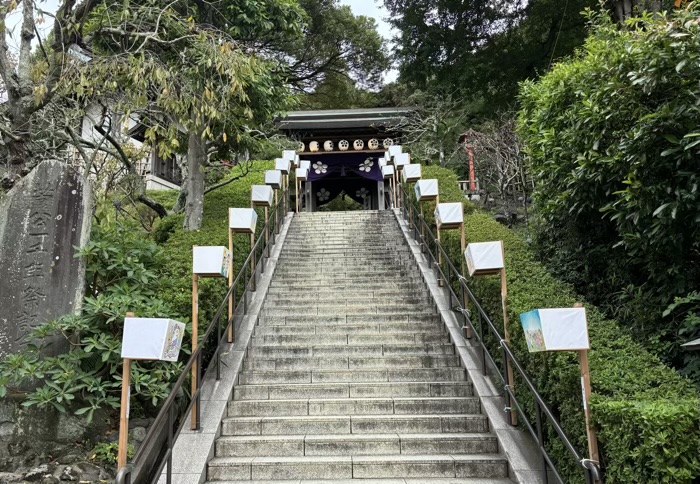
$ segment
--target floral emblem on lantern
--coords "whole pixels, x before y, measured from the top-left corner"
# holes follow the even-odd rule
[[[383,142],[383,147],[386,149],[393,145],[393,140],[390,138],[386,138]]]
[[[327,171],[328,165],[325,164],[321,162],[317,162],[312,165],[312,166],[315,171],[316,174],[323,174],[327,173]]]
[[[349,146],[349,142],[348,141],[343,139],[339,141],[338,146],[341,151],[345,151],[348,150]]]
[[[356,196],[359,198],[365,199],[369,194],[369,192],[366,188],[362,187],[362,188],[356,191]]]
[[[375,163],[369,158],[364,161],[364,162],[360,164],[359,169],[360,171],[369,172],[370,172],[372,167]]]
[[[296,151],[299,153],[303,152],[305,149],[305,144],[302,142],[298,142]]]
[[[353,144],[355,150],[362,150],[364,147],[364,142],[365,141],[357,139],[359,140],[355,140]]]
[[[324,188],[322,188],[318,193],[317,191],[317,196],[318,200],[322,202],[327,201],[330,197],[330,192],[328,191]]]
[[[374,138],[371,138],[368,143],[368,147],[373,150],[375,150],[379,148],[379,143],[378,139]]]

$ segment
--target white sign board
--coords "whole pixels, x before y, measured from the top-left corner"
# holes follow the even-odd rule
[[[251,185],[251,199],[252,203],[256,206],[267,207],[271,207],[273,203],[274,192],[271,186],[265,185]]]
[[[265,170],[265,184],[270,186],[275,189],[279,189],[281,187],[282,179],[282,175],[281,171],[277,170]]]
[[[408,153],[400,153],[394,157],[394,165],[398,167],[404,167],[410,164],[410,154]]]
[[[311,166],[311,161],[309,160],[300,160],[299,163],[299,168],[303,169],[310,170]]]
[[[403,167],[402,174],[403,179],[404,183],[413,183],[421,179],[422,175],[422,169],[420,164],[408,164]]]
[[[253,208],[229,208],[229,227],[233,232],[240,233],[255,233],[257,218],[257,214]]]
[[[227,247],[219,246],[193,246],[193,273],[203,277],[228,277],[231,261],[231,254]]]
[[[177,361],[185,329],[186,324],[165,318],[145,318],[125,317],[124,326],[121,357],[138,360],[148,360]]]
[[[455,203],[438,203],[434,213],[437,226],[438,229],[450,229],[459,228],[463,222],[463,207],[462,203],[459,202]]]
[[[520,314],[520,317],[529,352],[576,350],[590,349],[585,308],[552,308],[550,309],[539,309]]]
[[[394,173],[394,166],[386,165],[381,167],[381,171],[384,179],[389,179],[393,177]]]
[[[438,179],[424,179],[422,180],[418,180],[415,185],[415,193],[417,201],[422,201],[433,200],[438,197]]]
[[[308,175],[309,169],[307,168],[297,168],[295,171],[295,175],[297,180],[301,181],[305,181],[308,179]]]
[[[282,174],[286,175],[289,174],[291,167],[291,161],[287,159],[283,158],[276,158],[275,161],[275,170],[279,170]]]
[[[470,276],[479,275],[486,275],[498,273],[504,267],[503,248],[502,241],[470,243],[464,252]]]

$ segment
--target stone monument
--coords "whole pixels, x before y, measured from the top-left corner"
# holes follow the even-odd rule
[[[85,245],[89,239],[92,214],[92,192],[90,184],[72,167],[59,161],[44,161],[10,190],[0,201],[0,358],[19,350],[27,344],[25,336],[36,326],[79,309],[84,295],[85,273],[84,261],[74,257],[75,247]],[[46,353],[55,354],[67,349],[67,340],[59,338],[49,342]]]

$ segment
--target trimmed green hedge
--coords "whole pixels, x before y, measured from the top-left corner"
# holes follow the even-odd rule
[[[593,392],[591,405],[593,418],[598,434],[607,483],[674,483],[689,482],[700,473],[700,410],[697,390],[688,381],[663,364],[620,330],[616,322],[605,318],[596,306],[586,305],[591,343],[590,364]],[[528,354],[518,314],[537,308],[546,307],[570,307],[580,300],[570,287],[551,276],[541,264],[535,260],[525,243],[518,235],[494,220],[487,214],[473,209],[457,188],[457,175],[443,167],[425,166],[423,177],[439,179],[441,202],[465,201],[465,224],[468,242],[504,240],[509,297],[508,306],[514,351],[546,401],[558,417],[564,429],[580,453],[587,454],[580,381],[576,355],[572,352]],[[502,327],[498,277],[473,279],[469,284],[497,327]],[[549,447],[561,469],[565,482],[580,482],[583,475],[567,453],[550,434]],[[454,263],[459,264],[461,260],[458,231],[443,232],[443,241]],[[519,395],[532,411],[532,405],[522,390]],[[432,210],[426,210],[426,217],[432,222]]]

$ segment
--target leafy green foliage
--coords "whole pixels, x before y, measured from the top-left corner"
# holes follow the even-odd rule
[[[118,442],[110,442],[112,443],[101,442],[94,447],[91,454],[91,459],[96,460],[104,464],[116,464],[118,455]],[[135,451],[133,444],[128,444],[127,453],[127,458],[133,458]]]
[[[648,15],[630,20],[622,30],[605,15],[590,15],[594,28],[578,56],[557,66],[539,81],[522,84],[520,130],[536,184],[535,198],[541,219],[537,241],[544,259],[579,290],[623,322],[665,360],[680,367],[699,366],[694,356],[683,354],[678,345],[700,333],[680,328],[684,324],[679,316],[661,319],[661,313],[675,298],[700,289],[700,173],[697,168],[697,158],[700,153],[700,112],[697,108],[700,76],[700,27],[696,21],[700,8],[696,1],[666,17]]]
[[[0,394],[25,394],[24,406],[52,407],[61,412],[72,412],[91,421],[98,410],[118,408],[121,385],[121,335],[124,315],[128,312],[155,317],[174,317],[173,308],[160,296],[168,285],[162,271],[165,260],[162,250],[155,244],[144,237],[140,229],[131,225],[119,223],[93,226],[92,240],[75,255],[84,258],[86,263],[86,296],[80,313],[67,315],[39,326],[30,334],[29,340],[34,342],[21,352],[7,356],[0,364]],[[180,375],[182,363],[136,362],[132,366],[132,379],[135,390],[132,402],[134,408],[146,410],[156,406],[169,394],[170,384]],[[70,352],[50,357],[44,350],[50,338],[66,338],[70,343]],[[32,385],[35,389],[27,392]]]
[[[700,444],[700,410],[697,392],[692,385],[643,349],[637,341],[623,333],[615,321],[607,318],[594,306],[586,304],[591,348],[589,354],[593,396],[591,404],[593,419],[601,446],[603,464],[606,470],[606,482],[689,482],[700,473],[700,459],[696,451]],[[557,280],[538,262],[520,237],[482,212],[476,211],[467,203],[465,211],[465,223],[468,242],[504,240],[508,286],[508,312],[512,344],[517,356],[578,450],[584,455],[587,448],[578,370],[575,354],[571,352],[528,354],[518,314],[540,307],[570,307],[580,300],[570,286]],[[497,327],[503,326],[498,277],[483,277],[470,280],[470,286]],[[448,170],[434,166],[424,168],[424,177],[439,179],[441,202],[464,202],[464,197],[456,187],[456,176]],[[548,436],[548,445],[566,482],[583,482],[578,465],[550,432]],[[460,263],[461,255],[458,231],[447,231],[442,238],[453,262]],[[534,416],[532,403],[516,379],[516,394],[525,403],[530,419]]]

